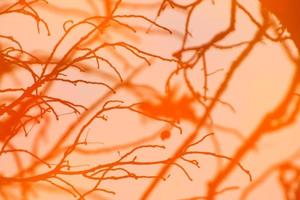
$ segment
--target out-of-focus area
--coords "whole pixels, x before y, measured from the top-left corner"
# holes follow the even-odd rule
[[[120,199],[124,200],[218,199],[222,200],[247,199],[271,199],[275,200],[300,198],[299,155],[298,88],[294,83],[297,70],[297,51],[286,30],[271,13],[266,14],[258,1],[224,1],[118,0],[48,0],[5,0],[0,3],[0,200],[18,199],[27,200],[44,199]],[[226,173],[222,174],[231,163],[235,166]],[[166,174],[161,170],[166,166]]]

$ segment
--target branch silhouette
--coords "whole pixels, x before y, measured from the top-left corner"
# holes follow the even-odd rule
[[[272,175],[277,174],[278,186],[287,200],[300,198],[300,181],[299,150],[293,155],[269,167],[258,177],[254,176],[243,160],[251,151],[260,149],[256,146],[263,138],[273,135],[295,123],[299,114],[300,61],[287,41],[292,40],[300,51],[300,8],[298,0],[261,0],[256,14],[238,0],[220,1],[199,0],[189,1],[163,0],[148,2],[117,0],[81,0],[82,7],[72,7],[60,1],[28,0],[0,1],[0,23],[6,20],[12,22],[7,28],[0,31],[0,198],[5,200],[18,199],[27,200],[43,198],[43,194],[66,199],[153,199],[159,197],[183,199],[222,199],[224,195],[239,191],[241,199],[246,199]],[[280,100],[272,110],[262,114],[262,120],[248,136],[215,119],[215,111],[222,109],[232,113],[238,112],[233,104],[223,99],[238,73],[256,48],[267,41],[280,44],[291,63],[292,73],[289,86]],[[198,40],[196,28],[204,32],[206,27],[195,27],[199,15],[219,13],[218,5],[224,6],[224,27],[219,27],[202,40]],[[253,31],[247,39],[241,39],[235,35],[242,17],[253,26]],[[162,197],[160,185],[169,186],[190,183],[191,187],[165,192]],[[235,172],[247,178],[247,184],[237,181],[233,184],[226,182]],[[220,67],[212,64],[219,55],[230,58],[229,62]],[[227,137],[235,141],[230,154],[225,149],[229,147],[220,137]],[[20,33],[19,25],[14,23],[16,19],[29,26]],[[177,25],[163,20],[171,13],[172,20],[179,20]],[[165,45],[166,40],[174,41],[171,46]],[[124,193],[125,187],[136,192]],[[229,51],[236,52],[233,57],[228,56]],[[197,176],[204,171],[205,177]],[[206,186],[206,192],[199,189]],[[192,184],[196,189],[191,193]],[[216,76],[217,82],[212,83]]]

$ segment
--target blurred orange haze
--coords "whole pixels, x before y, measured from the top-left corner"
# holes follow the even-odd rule
[[[0,46],[1,50],[0,63],[0,116],[0,199],[44,199],[105,199],[134,200],[141,199],[162,168],[169,163],[174,154],[195,129],[198,133],[193,142],[163,176],[165,180],[160,181],[147,199],[156,200],[195,199],[207,199],[208,183],[230,163],[233,156],[262,122],[265,116],[281,103],[290,87],[296,68],[288,53],[295,56],[296,48],[290,40],[275,43],[264,36],[241,63],[228,83],[225,91],[219,99],[214,98],[238,57],[250,43],[259,28],[241,7],[237,7],[234,32],[203,50],[187,50],[207,43],[230,24],[231,1],[198,1],[197,6],[185,8],[193,1],[170,1],[161,7],[163,1],[123,0],[109,19],[117,1],[76,0],[68,1],[51,0],[46,3],[42,1],[23,1],[13,7],[16,11],[4,13],[14,1],[0,2]],[[255,183],[264,171],[288,158],[299,149],[299,124],[297,116],[292,124],[260,138],[247,152],[240,162],[221,184],[214,199],[227,200],[242,199],[243,192],[251,185],[249,173]],[[275,171],[244,199],[267,199],[278,200],[285,199],[285,192],[278,181],[279,171]],[[238,1],[259,23],[263,23],[259,1]],[[34,85],[45,80],[45,82],[33,89],[31,93],[13,107],[8,108]],[[213,101],[217,101],[200,130],[196,128]],[[266,32],[273,37],[278,36],[272,26]],[[82,39],[87,39],[69,53],[71,47]],[[19,181],[16,177],[34,177],[28,181]],[[55,48],[59,40],[66,32],[68,36]],[[271,15],[272,24],[276,27],[277,20]],[[8,60],[13,67],[11,71],[4,71],[9,67]],[[74,26],[81,21],[88,18],[82,25]],[[87,37],[83,38],[92,29],[96,30]],[[285,121],[284,116],[274,123]],[[5,37],[12,36],[17,43]],[[23,50],[17,51],[19,42]],[[14,50],[4,49],[13,45]],[[289,108],[293,109],[294,97]],[[178,50],[182,55],[176,57]]]

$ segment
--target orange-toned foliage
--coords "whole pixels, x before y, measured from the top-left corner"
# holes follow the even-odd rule
[[[73,6],[63,1],[25,0],[9,0],[0,2],[0,200],[20,199],[24,200],[41,199],[159,199],[246,199],[273,175],[277,175],[276,183],[269,187],[280,189],[283,197],[288,200],[300,198],[300,184],[299,149],[295,154],[267,167],[266,171],[252,175],[253,163],[259,162],[254,158],[244,161],[263,139],[297,123],[299,110],[300,66],[299,56],[288,40],[292,39],[296,46],[300,46],[298,17],[300,13],[299,3],[295,0],[277,1],[261,0],[258,7],[248,8],[249,2],[232,0],[224,1],[195,0],[189,1],[161,0],[157,1],[97,0],[76,0]],[[283,55],[290,65],[291,77],[285,91],[280,95],[280,99],[271,110],[263,111],[254,127],[247,127],[247,136],[235,129],[239,126],[224,125],[216,115],[222,115],[224,105],[232,111],[234,106],[222,100],[238,76],[244,63],[250,59],[256,48],[272,42],[281,46]],[[239,36],[240,25],[247,22],[254,32],[244,37]],[[225,20],[225,27],[220,24],[210,31],[214,24],[200,21],[206,17]],[[273,12],[288,31],[282,31],[265,8]],[[211,77],[218,72],[223,73],[214,84]],[[151,123],[140,123],[140,117],[147,119]],[[268,98],[267,94],[257,94],[257,98]],[[157,87],[167,92],[158,93]],[[220,71],[215,65],[224,65]],[[227,113],[222,119],[227,122]],[[240,121],[235,121],[233,125],[239,125]],[[246,76],[256,77],[255,73]],[[242,91],[247,95],[241,84]]]

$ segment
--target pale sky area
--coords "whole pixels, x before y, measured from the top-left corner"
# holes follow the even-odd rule
[[[265,38],[254,49],[236,72],[221,100],[231,105],[235,110],[221,103],[217,104],[211,115],[215,124],[232,128],[239,132],[245,139],[257,126],[263,117],[279,103],[288,89],[295,68],[280,43],[271,42]],[[136,33],[126,29],[112,27],[97,39],[99,43],[124,41],[146,52],[173,59],[172,54],[180,49],[185,26],[186,13],[167,7],[157,19],[156,15],[158,10],[154,0],[132,1],[123,1],[132,3],[149,4],[149,8],[124,6],[117,10],[117,15],[143,15],[174,32],[169,34],[141,19],[122,19],[124,23],[135,24],[138,28]],[[37,33],[36,24],[28,17],[15,14],[0,16],[0,35],[13,35],[23,46],[28,51],[34,52],[38,55],[47,55],[63,33],[63,23],[68,20],[77,21],[89,16],[103,15],[104,11],[99,3],[94,3],[99,7],[92,7],[84,0],[48,0],[48,5],[40,3],[36,8],[43,19],[48,23],[51,33],[49,37],[42,23],[40,33]],[[128,143],[147,137],[168,126],[161,121],[157,122],[124,109],[105,113],[107,120],[98,119],[83,133],[92,144],[86,149],[99,149]],[[215,157],[198,156],[200,169],[186,164],[187,168],[194,180],[190,181],[179,168],[172,166],[168,180],[160,182],[149,200],[174,200],[206,195],[208,181],[212,179],[218,168]],[[251,172],[254,179],[270,166],[286,158],[299,148],[299,137],[300,124],[297,120],[294,125],[262,138],[240,163]],[[200,45],[207,42],[218,32],[225,29],[229,22],[230,0],[211,1],[207,0],[196,8],[192,15],[189,28],[191,36],[187,40],[187,47]],[[209,50],[206,55],[208,73],[214,73],[207,78],[208,96],[213,96],[226,75],[230,65],[246,46],[242,46],[235,48],[222,50],[218,49]],[[89,106],[107,92],[107,88],[93,85],[86,87],[80,84],[76,86],[56,83],[51,87],[50,94]],[[114,181],[110,180],[103,183],[101,187],[113,190],[115,195],[103,192],[98,193],[103,199],[126,200],[138,200],[152,180],[150,179],[137,180],[131,178]],[[144,85],[148,85],[158,90],[163,95],[165,91],[165,84],[169,74],[177,68],[176,63],[154,59],[153,64],[146,67],[132,82]],[[146,150],[138,153],[138,159],[150,160],[157,157],[171,155],[182,142],[192,132],[195,125],[193,122],[183,120],[180,124],[182,128],[182,134],[175,128],[171,128],[172,136],[167,140],[155,139],[147,143],[164,145],[168,148],[162,153],[158,150]],[[197,147],[201,151],[214,151],[214,141],[219,143],[222,154],[230,157],[242,143],[242,139],[229,132],[217,128],[212,130],[215,134],[214,139],[207,139]],[[238,11],[236,31],[218,45],[227,45],[251,40],[258,29],[242,11]],[[114,62],[123,78],[127,77],[140,65],[145,64],[143,60],[123,50],[120,57],[111,54],[111,48],[100,53]],[[217,200],[238,200],[241,193],[249,183],[249,177],[237,167],[221,187],[239,186],[239,189],[226,192],[217,196]],[[276,175],[271,177],[248,197],[249,200],[266,199],[279,200],[284,199],[275,179]],[[66,125],[71,123],[76,119],[75,115],[63,115],[61,121],[51,122],[52,131],[48,132],[47,139],[40,144],[40,155],[47,151],[51,145],[66,129]],[[113,151],[106,154],[92,155],[77,154],[70,156],[70,162],[81,167],[87,164],[97,164],[118,158],[118,151]],[[93,81],[106,81],[112,87],[118,84],[117,76],[113,69],[103,65],[99,71],[85,76]],[[53,192],[54,188],[42,183],[36,197],[29,198],[45,200],[60,199],[73,200],[72,195],[64,192]],[[72,33],[57,51],[55,57],[60,58],[72,44],[92,27],[86,24]],[[187,72],[196,90],[203,91],[203,71],[201,62]],[[0,77],[0,89],[13,85],[30,85],[33,80],[24,78],[26,74],[16,72],[17,82],[9,76]],[[127,106],[138,101],[137,95],[124,88],[109,96],[110,100],[123,100]],[[180,94],[189,94],[182,75],[178,74],[171,80],[171,85],[178,88]],[[13,174],[15,169],[11,166],[12,158],[1,156],[0,161],[0,173]],[[258,1],[239,1],[260,21]],[[94,186],[92,182],[85,180],[83,176],[72,176],[65,179],[75,182],[78,187],[82,188]],[[15,145],[26,148],[33,141],[34,137],[24,138],[22,134],[15,142]],[[135,169],[141,173],[156,174],[162,165],[153,167],[139,167]],[[71,69],[68,73],[75,79],[81,77],[80,72]],[[200,117],[204,109],[199,105],[194,105],[195,113]],[[210,132],[204,128],[200,130],[199,139]],[[145,91],[144,99],[155,98]],[[228,162],[225,158],[220,165],[225,166]],[[101,75],[101,70],[111,75],[108,76]],[[69,112],[61,108],[60,115]],[[130,149],[120,149],[121,155]],[[122,61],[121,56],[127,58],[129,62]],[[98,199],[90,195],[88,199]],[[58,6],[62,9],[54,12]],[[34,136],[38,129],[33,129]],[[294,51],[294,46],[288,42]],[[26,162],[31,159],[23,158]],[[65,26],[71,26],[71,22]],[[176,1],[182,3],[187,1]]]

